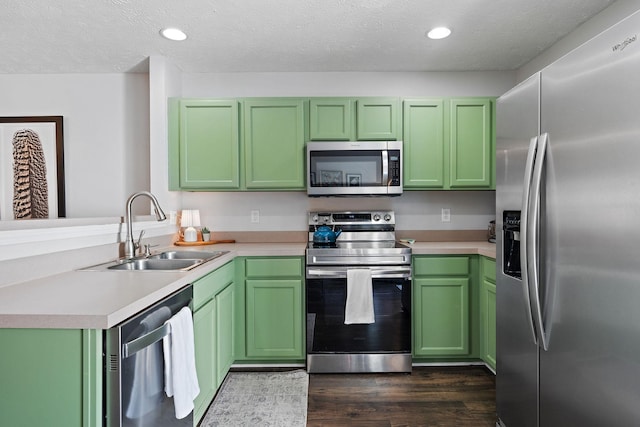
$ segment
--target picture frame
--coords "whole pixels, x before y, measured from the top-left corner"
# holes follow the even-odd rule
[[[346,174],[346,180],[347,186],[352,187],[357,187],[361,186],[361,174]]]
[[[65,199],[63,120],[63,116],[18,116],[14,117],[0,117],[0,220],[37,219],[45,219],[62,218],[66,216]]]
[[[343,186],[343,175],[342,171],[338,171],[322,170],[320,173],[321,185],[326,186]]]

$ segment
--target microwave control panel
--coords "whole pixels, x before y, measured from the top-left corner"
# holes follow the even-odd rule
[[[401,163],[400,150],[389,150],[389,185],[394,186],[400,186],[401,180],[401,169],[400,165]]]

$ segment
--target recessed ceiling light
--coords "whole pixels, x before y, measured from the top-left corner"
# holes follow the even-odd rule
[[[449,28],[445,27],[436,27],[431,30],[427,33],[427,37],[431,39],[442,39],[447,37],[451,34],[451,30]]]
[[[187,38],[186,34],[182,31],[176,28],[166,28],[160,31],[160,32],[162,36],[170,40],[178,41],[182,41],[186,39]]]

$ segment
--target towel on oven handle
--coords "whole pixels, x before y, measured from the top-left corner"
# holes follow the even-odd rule
[[[370,324],[375,322],[375,317],[373,299],[373,290],[371,270],[366,268],[347,269],[347,292],[345,310],[345,324]]]

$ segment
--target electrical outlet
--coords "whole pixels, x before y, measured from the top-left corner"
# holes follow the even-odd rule
[[[442,208],[441,213],[441,222],[450,222],[451,218],[450,217],[450,209],[448,208]]]
[[[170,211],[169,214],[169,223],[170,225],[174,225],[177,224],[177,212],[175,211]]]
[[[251,213],[251,223],[259,223],[260,221],[260,211],[258,210],[252,210]]]

